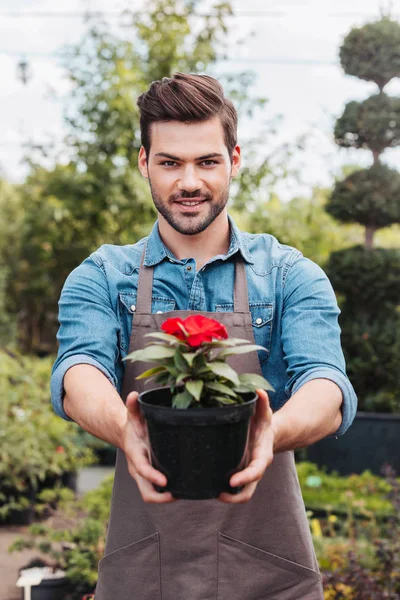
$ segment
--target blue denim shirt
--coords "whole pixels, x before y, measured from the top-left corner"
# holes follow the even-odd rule
[[[121,360],[127,353],[135,308],[139,267],[144,244],[147,239],[144,265],[155,266],[151,312],[181,310],[227,312],[233,310],[234,256],[239,251],[244,259],[249,292],[249,303],[256,343],[265,348],[258,354],[264,376],[276,390],[269,393],[273,410],[279,409],[302,385],[313,379],[322,378],[335,382],[343,392],[342,423],[335,435],[342,435],[351,424],[356,413],[357,399],[352,386],[345,373],[345,363],[340,342],[339,311],[334,293],[329,281],[322,269],[295,249],[281,244],[272,235],[241,233],[230,217],[231,239],[228,254],[215,256],[197,272],[194,258],[178,260],[161,241],[157,221],[149,236],[132,245],[103,245],[71,273],[64,284],[59,303],[59,352],[52,371],[51,386],[52,401],[55,413],[68,420],[63,408],[63,379],[67,370],[74,365],[84,363],[97,367],[120,393],[125,365]]]

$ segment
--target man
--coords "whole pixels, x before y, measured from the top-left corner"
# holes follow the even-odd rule
[[[270,234],[252,235],[240,232],[226,213],[230,182],[240,169],[236,111],[216,80],[204,75],[176,75],[153,83],[139,99],[142,142],[139,158],[140,173],[148,180],[159,218],[148,237],[131,246],[102,246],[68,276],[60,300],[59,354],[52,373],[52,402],[57,413],[118,448],[116,472],[105,558],[100,562],[96,600],[251,600],[269,598],[277,600],[321,600],[324,594],[291,451],[330,435],[343,435],[354,418],[357,400],[346,374],[337,319],[339,313],[332,288],[322,270],[292,247],[281,245]],[[155,491],[166,484],[166,477],[150,464],[146,430],[136,402],[144,383],[136,380],[135,362],[124,367],[123,356],[144,345],[144,334],[157,326],[174,311],[174,316],[215,311],[231,332],[237,329],[238,312],[244,323],[242,336],[266,348],[248,362],[245,371],[259,370],[273,385],[275,393],[258,390],[257,412],[253,420],[248,467],[231,477],[231,486],[245,486],[238,495],[222,494],[218,499],[206,501],[175,501],[169,492]]]

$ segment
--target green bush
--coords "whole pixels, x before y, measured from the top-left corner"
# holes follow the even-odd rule
[[[304,461],[296,465],[305,505],[309,510],[323,510],[329,513],[342,513],[347,514],[351,512],[365,517],[369,513],[375,516],[385,517],[393,513],[393,507],[388,497],[392,487],[386,480],[367,471],[360,475],[340,476],[334,473],[329,474],[312,463]]]
[[[385,227],[400,222],[400,173],[382,164],[377,164],[368,169],[356,171],[341,181],[337,182],[326,207],[328,213],[346,223],[359,223],[366,226]]]
[[[347,312],[346,317],[352,320],[357,318],[358,314],[369,312],[373,321],[383,312],[394,311],[400,301],[399,293],[400,287],[400,249],[368,249],[363,246],[355,246],[348,249],[332,253],[325,269],[335,290],[346,297]],[[342,311],[345,305],[341,305]]]
[[[64,421],[55,415],[50,404],[49,386],[52,358],[41,359],[33,357],[23,356],[15,352],[0,349],[0,386],[2,390],[2,398],[0,412],[0,520],[6,517],[12,509],[24,508],[29,505],[28,496],[38,490],[47,481],[53,482],[65,472],[76,472],[79,468],[94,462],[93,452],[78,443],[78,427],[73,423]]]
[[[337,120],[334,131],[336,143],[341,147],[347,148],[368,149],[379,154],[388,147],[397,147],[400,143],[400,98],[391,97],[383,93],[379,93],[362,102],[352,101],[346,105],[343,115]]]
[[[400,77],[400,24],[385,15],[380,21],[369,23],[359,28],[352,29],[345,39],[340,50],[340,62],[346,74],[355,76],[366,81],[375,81],[381,90],[393,77]]]

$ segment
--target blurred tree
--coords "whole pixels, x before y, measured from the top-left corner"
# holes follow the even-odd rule
[[[13,298],[9,295],[10,287],[9,282],[15,278],[15,274],[18,263],[19,250],[21,242],[21,231],[23,224],[23,209],[21,197],[17,186],[13,186],[0,179],[0,346],[4,346],[14,342],[16,334],[16,313]]]
[[[170,75],[175,71],[212,73],[219,57],[223,57],[232,7],[230,2],[216,2],[207,6],[207,15],[199,14],[200,0],[188,0],[178,3],[174,0],[152,0],[138,12],[124,12],[125,31],[123,37],[112,34],[108,28],[100,24],[93,25],[81,43],[66,53],[65,68],[73,89],[66,112],[69,131],[63,151],[63,162],[48,170],[42,166],[43,161],[30,158],[30,173],[21,191],[25,214],[21,228],[21,240],[14,258],[13,276],[8,278],[8,293],[13,302],[11,311],[18,316],[19,341],[24,351],[48,352],[56,349],[57,302],[65,279],[69,272],[102,243],[128,244],[133,243],[148,232],[156,217],[146,181],[142,179],[137,168],[137,160],[140,147],[139,115],[136,100],[152,81]],[[219,77],[240,113],[250,117],[265,105],[265,99],[250,98],[249,90],[254,77],[247,73]],[[252,168],[258,179],[245,178],[239,185],[240,192],[253,189],[272,173],[269,161],[264,158]],[[264,154],[265,138],[259,136],[250,147],[253,152],[259,147]]]
[[[259,204],[253,213],[245,213],[241,218],[245,229],[255,233],[262,233],[266,232],[274,236],[282,243],[293,246],[298,249],[306,256],[323,266],[326,262],[331,252],[359,243],[362,239],[362,230],[361,226],[341,225],[326,212],[325,208],[329,194],[329,189],[314,188],[311,198],[295,198],[288,202],[282,202],[276,195],[272,195],[269,201]]]
[[[335,290],[343,296],[341,322],[343,346],[347,361],[347,368],[360,399],[360,410],[400,410],[400,401],[392,401],[398,392],[398,375],[400,371],[400,254],[398,238],[397,246],[389,249],[374,248],[374,237],[377,230],[400,222],[400,174],[381,163],[381,154],[388,148],[400,145],[400,98],[390,97],[383,92],[385,85],[394,77],[400,76],[400,24],[385,16],[381,20],[352,31],[345,39],[340,54],[345,73],[376,82],[381,92],[362,102],[350,102],[336,124],[335,139],[339,146],[371,149],[374,164],[369,168],[356,171],[336,183],[327,206],[327,212],[344,223],[359,223],[365,226],[365,244],[333,253],[328,261],[327,270]]]

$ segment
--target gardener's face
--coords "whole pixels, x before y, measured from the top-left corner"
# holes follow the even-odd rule
[[[187,235],[194,235],[203,231],[226,209],[231,178],[237,175],[240,164],[240,148],[236,146],[231,160],[225,143],[223,130],[219,117],[201,123],[161,122],[153,123],[151,127],[151,143],[150,154],[148,158],[142,146],[139,157],[139,167],[142,175],[148,178],[155,207],[170,226],[180,233]]]

